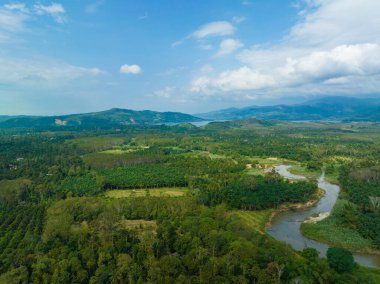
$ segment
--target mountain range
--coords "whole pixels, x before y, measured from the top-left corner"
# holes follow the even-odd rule
[[[160,124],[194,122],[203,121],[203,119],[187,114],[176,112],[158,112],[146,110],[142,111],[115,108],[105,111],[88,113],[57,116],[0,116],[0,128],[23,127],[41,128],[60,127],[79,127],[83,128],[112,127],[131,125]]]
[[[326,97],[318,99],[312,100],[303,103],[291,105],[252,106],[241,108],[231,108],[195,115],[198,117],[209,120],[235,120],[255,117],[265,119],[292,121],[324,120],[339,121],[380,121],[380,99],[368,98],[334,97]]]
[[[113,127],[133,125],[175,124],[180,123],[222,120],[238,120],[252,118],[258,118],[268,120],[299,121],[327,120],[332,121],[380,121],[380,99],[370,98],[327,97],[319,99],[311,100],[303,103],[291,105],[256,106],[252,106],[241,108],[231,108],[205,113],[193,115],[177,112],[159,112],[146,110],[140,111],[116,108],[104,111],[88,113],[56,116],[0,116],[0,128],[24,127],[25,128],[54,128],[71,127],[92,128]]]

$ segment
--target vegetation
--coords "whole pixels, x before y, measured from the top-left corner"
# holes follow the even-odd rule
[[[251,119],[247,121],[212,123],[201,128],[188,125],[166,126],[125,126],[98,128],[67,128],[0,129],[0,283],[255,283],[290,283],[298,280],[307,283],[378,283],[380,270],[363,268],[358,265],[343,273],[311,249],[296,251],[289,246],[271,238],[264,229],[272,213],[284,204],[306,202],[315,197],[317,187],[314,179],[307,181],[286,181],[271,170],[273,166],[283,163],[295,165],[294,170],[316,177],[323,167],[328,175],[338,179],[342,186],[340,200],[330,217],[319,223],[304,227],[306,233],[314,230],[318,239],[322,238],[320,227],[336,238],[327,241],[349,247],[342,240],[348,237],[352,249],[368,247],[375,249],[378,245],[378,214],[380,143],[379,124],[283,123]]]
[[[273,210],[271,209],[267,209],[269,210],[253,211],[233,211],[233,216],[237,216],[239,218],[250,228],[256,231],[264,233],[265,226],[269,221],[271,214],[272,216]]]
[[[280,205],[286,202],[295,203],[308,201],[312,196],[316,194],[317,187],[314,183],[303,182],[292,183],[281,178],[276,174],[264,176],[236,178],[234,175],[230,178],[226,177],[223,179],[218,178],[214,179],[204,178],[200,178],[193,182],[192,187],[199,190],[198,199],[202,204],[212,206],[223,203],[227,204],[230,208],[250,210],[260,210],[270,208],[276,208]]]
[[[347,272],[352,272],[355,266],[355,264],[353,256],[351,252],[345,249],[336,247],[333,247],[328,249],[327,254],[327,259],[330,266],[338,272],[340,273]]]
[[[362,164],[351,163],[341,168],[340,181],[342,187],[341,200],[338,200],[330,217],[316,224],[303,224],[302,228],[306,235],[310,236],[314,239],[324,241],[333,245],[338,245],[354,251],[364,251],[369,252],[378,251],[380,247],[380,207],[378,201],[380,194],[380,170],[377,166],[363,167]]]
[[[146,196],[165,196],[178,197],[186,195],[189,191],[189,188],[185,188],[176,187],[172,188],[159,188],[143,189],[139,189],[117,190],[111,190],[106,192],[105,195],[106,197],[115,198],[139,197]]]

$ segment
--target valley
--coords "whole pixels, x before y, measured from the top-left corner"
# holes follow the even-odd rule
[[[0,257],[0,283],[76,283],[89,282],[120,283],[127,278],[130,283],[145,282],[179,282],[210,283],[219,281],[232,282],[242,279],[247,282],[268,283],[290,282],[299,277],[310,283],[332,282],[353,283],[361,282],[378,283],[380,276],[377,262],[361,259],[357,252],[372,254],[378,250],[378,209],[370,201],[370,197],[379,196],[380,125],[373,123],[337,123],[321,122],[305,123],[283,122],[250,119],[241,121],[213,122],[199,128],[190,124],[110,127],[105,129],[55,130],[12,128],[1,130],[0,205],[1,252]],[[328,246],[323,243],[353,251],[357,263],[352,270],[343,273],[335,270],[325,255]],[[331,215],[315,223],[301,223],[306,217],[332,210]],[[362,239],[354,245],[344,240],[348,231]],[[335,186],[327,182],[339,183],[341,189],[339,196]],[[334,200],[330,199],[330,188],[334,188]],[[289,239],[297,233],[296,243]],[[323,171],[326,180],[319,178]]]

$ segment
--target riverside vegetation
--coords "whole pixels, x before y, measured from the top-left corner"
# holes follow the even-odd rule
[[[202,127],[185,124],[173,126],[127,126],[115,128],[59,129],[28,129],[16,128],[0,130],[0,283],[290,283],[296,281],[303,283],[380,283],[380,271],[352,264],[344,264],[351,254],[344,249],[377,252],[380,246],[379,204],[380,190],[380,125],[372,123],[288,123],[252,119],[241,121],[211,123]],[[272,213],[286,204],[304,203],[315,198],[318,193],[315,178],[323,167],[330,180],[338,180],[342,187],[340,199],[330,217],[316,224],[304,224],[303,229],[307,235],[343,248],[332,249],[328,259],[318,258],[318,252],[312,249],[297,251],[267,235],[263,229]],[[307,181],[287,181],[271,170],[271,166],[285,162],[296,166],[295,170],[311,178]],[[348,233],[356,238],[350,243],[343,241],[343,235]]]

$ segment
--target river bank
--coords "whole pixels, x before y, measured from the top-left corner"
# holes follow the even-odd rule
[[[309,223],[310,218],[305,221],[301,226],[301,232],[307,237],[314,240],[325,243],[329,245],[342,247],[356,253],[363,253],[375,255],[380,255],[380,250],[375,249],[372,241],[368,239],[364,239],[357,231],[351,228],[342,226],[340,224],[340,217],[343,212],[342,211],[346,203],[344,200],[338,199],[333,210],[328,218],[314,223]]]
[[[324,190],[325,194],[312,206],[305,206],[305,204],[298,209],[281,211],[274,214],[269,225],[266,229],[266,232],[277,240],[290,244],[294,249],[299,250],[309,247],[314,248],[319,251],[321,256],[324,257],[330,245],[310,239],[301,233],[301,226],[304,220],[312,216],[316,216],[322,212],[331,212],[338,198],[340,187],[326,181],[323,173],[318,180],[318,187]],[[379,268],[380,266],[380,256],[360,253],[355,253],[354,256],[356,262],[366,267]],[[287,171],[283,171],[283,167],[290,168],[286,165],[281,165],[274,168],[280,173],[280,171],[285,178],[293,179],[293,175]],[[328,218],[323,221],[329,220]]]
[[[271,226],[272,225],[272,221],[275,217],[281,213],[292,210],[305,210],[314,207],[318,202],[324,195],[325,191],[319,188],[318,189],[314,198],[304,203],[294,203],[284,204],[282,205],[278,208],[273,211],[269,218],[267,223],[265,224],[265,228],[267,228]]]

